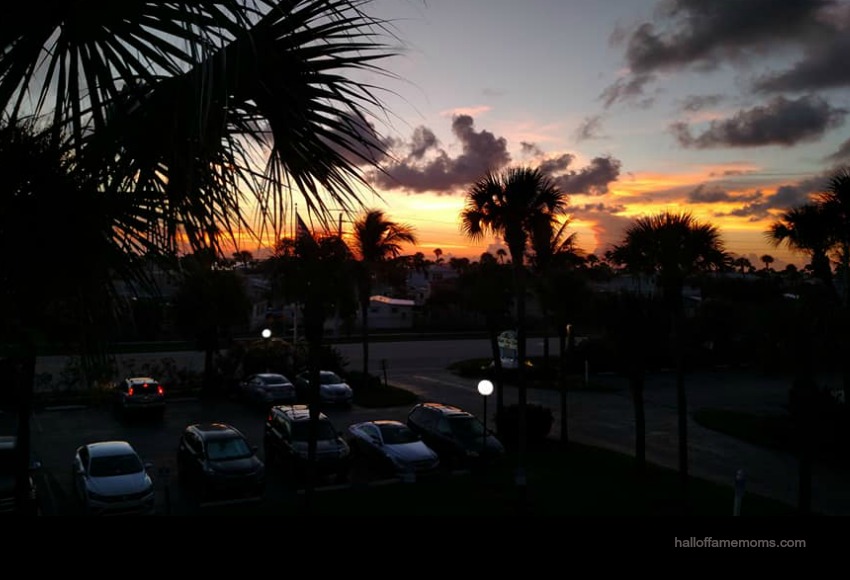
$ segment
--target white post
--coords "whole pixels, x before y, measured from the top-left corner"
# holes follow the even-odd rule
[[[735,492],[733,510],[733,516],[740,516],[742,498],[744,493],[745,481],[745,476],[744,471],[739,469],[736,474],[735,481]]]

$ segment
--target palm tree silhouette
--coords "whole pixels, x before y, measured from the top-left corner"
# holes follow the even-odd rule
[[[134,257],[176,254],[211,247],[221,253],[224,240],[237,241],[242,233],[281,232],[294,194],[303,198],[310,213],[327,220],[330,204],[350,210],[362,205],[359,186],[369,187],[362,169],[375,165],[384,149],[369,120],[384,107],[373,80],[358,80],[355,71],[386,74],[377,63],[392,54],[380,37],[396,38],[384,22],[369,16],[359,0],[311,0],[279,1],[227,0],[213,4],[197,2],[85,4],[25,4],[15,27],[6,27],[0,59],[0,108],[9,127],[31,118],[44,126],[49,145],[64,156],[53,158],[55,168],[70,162],[80,184],[60,190],[80,208],[89,207],[90,215],[76,224],[75,236],[97,232],[108,249],[101,255],[115,258],[114,247],[123,255],[113,263],[112,277],[141,278]],[[16,345],[23,383],[31,382],[37,339],[42,330],[33,325],[28,337],[8,332],[1,338]],[[9,218],[25,224],[34,214],[49,224],[48,214],[75,216],[60,203],[44,203],[38,209],[9,200]],[[9,310],[23,311],[20,295],[3,295]],[[91,276],[104,291],[111,285],[100,278],[92,265]],[[22,456],[29,456],[28,436],[20,440]],[[92,354],[92,342],[82,340],[84,354]],[[54,305],[65,298],[56,293]]]
[[[726,252],[718,230],[715,226],[697,221],[689,212],[677,213],[666,211],[661,213],[637,219],[626,231],[624,240],[610,251],[613,262],[626,266],[633,271],[655,276],[664,303],[670,318],[670,337],[676,357],[679,446],[679,470],[683,489],[688,490],[687,407],[684,381],[683,350],[683,292],[686,280],[694,274],[721,269],[730,262],[732,258]]]
[[[806,254],[810,259],[813,276],[824,283],[828,288],[833,289],[833,279],[829,256],[829,251],[834,242],[830,232],[832,228],[833,219],[822,204],[814,203],[808,203],[789,209],[780,214],[779,218],[770,225],[765,235],[770,243],[777,247],[784,244],[791,250]]]
[[[372,209],[363,214],[354,224],[353,239],[354,249],[359,258],[361,268],[358,275],[362,325],[363,357],[363,381],[368,380],[369,366],[369,331],[368,318],[370,301],[374,278],[378,275],[380,266],[389,260],[400,256],[403,244],[415,244],[417,240],[413,227],[389,220],[382,210]]]
[[[517,341],[518,427],[519,439],[517,481],[523,495],[525,491],[526,416],[527,396],[524,374],[526,360],[525,281],[525,255],[530,233],[542,221],[555,220],[566,212],[568,197],[541,170],[522,167],[508,169],[500,174],[488,172],[467,191],[465,205],[461,213],[461,230],[471,240],[480,240],[486,233],[502,237],[509,248],[514,276],[517,316]]]

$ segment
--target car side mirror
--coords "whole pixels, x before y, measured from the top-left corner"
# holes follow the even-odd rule
[[[144,461],[144,466],[145,470],[148,470],[153,468],[154,466],[153,462],[147,461],[145,463]]]

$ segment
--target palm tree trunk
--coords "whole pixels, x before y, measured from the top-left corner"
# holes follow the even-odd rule
[[[644,396],[644,378],[642,362],[636,360],[632,362],[629,377],[629,384],[633,402],[635,417],[635,445],[636,471],[639,476],[644,476],[646,468],[646,430]]]
[[[525,380],[526,340],[526,321],[525,276],[521,251],[515,255],[512,251],[512,256],[517,255],[514,259],[514,269],[517,292],[517,368],[518,410],[518,443],[516,483],[519,489],[521,503],[525,502],[527,491],[526,467],[527,437],[527,392]]]
[[[369,370],[369,333],[368,314],[370,302],[368,296],[365,300],[361,299],[362,337],[363,357],[363,375],[362,380],[364,385],[368,384]]]
[[[35,376],[36,354],[35,346],[26,338],[15,368],[15,378],[17,383],[18,399],[18,417],[16,447],[17,452],[15,474],[15,509],[17,514],[26,516],[29,494],[29,478],[31,443],[31,433],[30,424]]]
[[[488,324],[489,337],[492,355],[493,357],[495,386],[496,396],[496,417],[500,417],[503,412],[504,404],[503,371],[501,361],[501,355],[498,344],[497,327],[493,324]],[[499,422],[496,422],[497,430]]]
[[[324,308],[319,298],[309,296],[305,305],[305,319],[304,323],[305,333],[308,344],[308,368],[309,376],[308,399],[309,414],[308,437],[308,453],[305,477],[305,508],[308,514],[312,511],[313,507],[316,472],[318,422],[320,411],[320,371],[324,318]]]
[[[680,480],[684,498],[686,501],[689,481],[688,462],[688,447],[687,424],[688,417],[685,384],[684,351],[682,344],[681,327],[681,308],[675,308],[673,315],[673,330],[671,334],[673,338],[676,363],[676,385],[678,420],[678,461]]]
[[[569,342],[572,342],[572,333],[570,332],[570,340],[567,339],[567,326],[562,326],[558,328],[559,348],[559,382],[560,404],[560,414],[561,420],[560,439],[561,447],[565,449],[569,446],[568,433],[567,396],[567,383],[568,361],[573,352],[567,352]]]

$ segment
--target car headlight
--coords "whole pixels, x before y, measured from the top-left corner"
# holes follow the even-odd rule
[[[88,498],[92,500],[97,501],[105,502],[110,500],[110,496],[105,495],[94,492],[90,490],[87,490]]]

